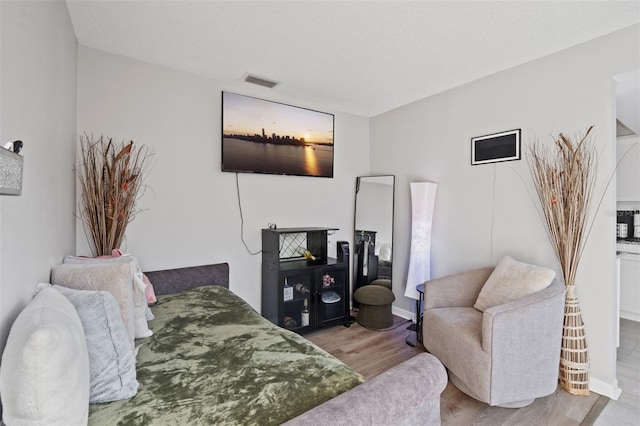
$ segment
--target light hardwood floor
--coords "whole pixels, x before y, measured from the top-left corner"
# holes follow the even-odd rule
[[[595,421],[594,426],[609,426],[640,425],[640,322],[620,319],[620,345],[617,351],[617,376],[622,393],[617,401],[609,401],[599,417]]]
[[[555,393],[547,397],[538,399],[530,406],[519,409],[509,409],[489,406],[465,395],[449,382],[441,397],[441,419],[443,425],[591,425],[608,399],[592,393],[588,396],[573,396],[559,388]],[[412,347],[406,344],[405,340],[410,332],[405,328],[410,324],[405,320],[394,316],[396,328],[388,331],[375,331],[366,329],[356,323],[349,328],[341,326],[320,330],[305,336],[311,341],[335,356],[368,379],[426,350],[422,346]]]
[[[410,332],[405,329],[410,323],[409,321],[398,317],[394,317],[396,329],[388,331],[375,331],[369,330],[355,323],[349,328],[342,326],[338,326],[321,330],[305,335],[306,338],[333,355],[358,372],[366,379],[370,378],[407,360],[424,351],[424,347],[412,347],[403,342]]]

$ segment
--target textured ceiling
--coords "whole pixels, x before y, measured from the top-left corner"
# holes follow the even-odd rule
[[[512,67],[640,22],[640,1],[475,1],[469,2],[447,1],[290,1],[68,1],[67,4],[79,44],[85,46],[218,79],[230,90],[243,91],[273,99],[300,99],[306,106],[310,103],[329,111],[342,111],[369,117],[496,72]],[[281,82],[275,89],[265,89],[240,81],[247,72]]]

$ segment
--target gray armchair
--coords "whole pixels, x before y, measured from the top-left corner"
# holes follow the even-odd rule
[[[483,285],[494,268],[481,268],[425,282],[425,299],[423,327],[423,341],[425,348],[439,359],[448,370],[451,382],[466,394],[489,405],[514,408],[529,405],[536,398],[551,395],[557,387],[563,318],[564,294],[564,285],[555,280],[545,289],[511,302],[489,308],[482,312],[473,307]]]

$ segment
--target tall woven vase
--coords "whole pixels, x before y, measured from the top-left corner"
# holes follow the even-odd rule
[[[588,351],[583,322],[575,285],[566,285],[566,292],[563,329],[560,362],[560,373],[559,375],[561,387],[571,394],[578,395],[589,395],[589,360]]]

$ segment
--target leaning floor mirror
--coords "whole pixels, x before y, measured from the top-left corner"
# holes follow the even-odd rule
[[[354,271],[353,292],[377,279],[392,279],[393,224],[394,206],[394,188],[395,178],[392,174],[382,176],[366,176],[358,177],[356,183],[353,264]]]

